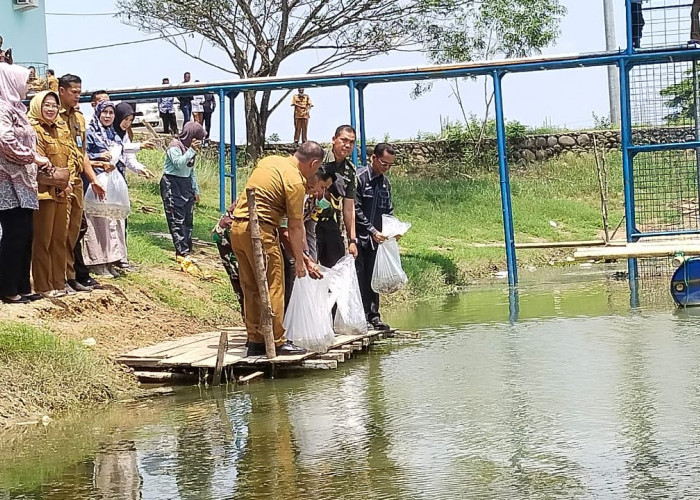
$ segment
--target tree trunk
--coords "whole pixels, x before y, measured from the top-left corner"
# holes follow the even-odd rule
[[[246,159],[254,163],[261,155],[265,141],[265,133],[266,123],[264,123],[255,98],[255,92],[245,92],[244,97],[246,124],[247,141],[246,154]]]

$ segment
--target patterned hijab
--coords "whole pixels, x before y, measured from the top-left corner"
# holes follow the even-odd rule
[[[28,87],[29,70],[19,65],[11,65],[4,62],[0,64],[0,100],[5,101],[22,113],[26,113],[26,107],[22,102],[26,95]]]
[[[114,123],[109,127],[103,126],[100,121],[100,117],[106,108],[111,107],[116,112],[116,106],[112,101],[106,100],[97,104],[94,115],[88,127],[88,133],[90,133],[96,138],[95,143],[103,151],[109,150],[109,145],[114,142],[121,142],[121,138],[117,136],[114,127]]]
[[[42,124],[51,125],[55,123],[58,118],[58,113],[54,120],[50,121],[43,116],[42,107],[46,98],[50,95],[54,96],[58,105],[60,106],[60,101],[59,96],[56,92],[50,91],[41,91],[31,99],[28,116],[29,120],[32,125]]]

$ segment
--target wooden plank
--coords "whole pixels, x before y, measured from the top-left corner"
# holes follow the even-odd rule
[[[249,356],[242,359],[236,364],[245,365],[255,365],[278,364],[282,365],[285,364],[297,364],[308,358],[316,355],[316,353],[308,352],[306,354],[300,355],[291,355],[279,356],[272,358],[268,358],[265,356]]]
[[[288,370],[300,370],[304,369],[321,370],[326,370],[337,369],[338,363],[336,360],[308,359],[298,364],[288,364],[282,365],[279,367]]]
[[[237,363],[246,357],[246,347],[234,347],[228,349],[225,354],[223,360],[223,366],[226,367]],[[192,367],[199,368],[215,368],[217,355],[213,355],[192,363]]]
[[[159,364],[162,366],[192,366],[193,363],[216,355],[218,344],[210,342],[206,345],[175,356],[162,359]]]
[[[223,363],[224,355],[228,347],[228,331],[222,331],[220,337],[214,371],[213,382],[211,383],[215,386],[220,385],[222,369],[223,369]]]
[[[217,332],[205,332],[202,333],[182,338],[170,341],[163,342],[150,346],[133,350],[128,352],[123,355],[125,357],[155,357],[162,356],[163,353],[182,346],[182,347],[199,342],[205,339],[218,337],[219,333]]]
[[[264,372],[260,371],[257,371],[247,375],[239,378],[238,381],[239,384],[248,383],[264,377]]]
[[[334,351],[327,351],[329,352],[319,355],[318,355],[317,359],[326,360],[334,360],[338,362],[344,362],[345,360],[345,354],[344,352]]]
[[[116,359],[116,363],[117,362],[131,368],[155,368],[159,367],[159,363],[162,358],[131,358],[121,357]]]

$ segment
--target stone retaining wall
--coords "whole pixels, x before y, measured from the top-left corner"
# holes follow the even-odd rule
[[[596,130],[529,136],[517,139],[508,139],[509,160],[523,162],[542,161],[563,154],[576,154],[593,152],[595,143],[599,149],[617,150],[621,148],[620,132],[615,130]],[[473,147],[473,143],[454,141],[439,140],[437,141],[402,141],[392,142],[398,153],[398,162],[404,164],[422,164],[437,161],[464,159],[467,148]],[[657,128],[637,129],[633,131],[633,144],[651,144],[692,141],[696,138],[692,127],[669,127],[667,128]],[[293,144],[278,143],[265,145],[265,153],[277,152],[287,154],[292,154],[297,146]],[[488,138],[483,141],[483,151],[495,155],[497,145],[495,139]],[[237,146],[239,154],[244,154],[244,146]],[[371,145],[367,151],[371,154]]]

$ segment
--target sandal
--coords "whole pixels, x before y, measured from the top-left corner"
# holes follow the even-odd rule
[[[0,297],[0,299],[3,303],[10,304],[25,304],[29,302],[28,298],[22,297],[20,294],[19,298],[5,297]]]

